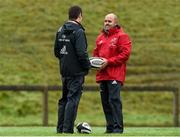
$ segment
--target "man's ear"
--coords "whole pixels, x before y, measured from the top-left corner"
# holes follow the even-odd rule
[[[82,21],[82,17],[81,14],[79,15],[77,20],[79,21],[77,22],[81,22]]]

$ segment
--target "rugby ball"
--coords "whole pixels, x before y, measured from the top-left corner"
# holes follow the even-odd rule
[[[90,62],[92,68],[100,68],[102,66],[104,62],[103,58],[97,57],[91,57],[89,58]]]
[[[79,133],[90,134],[92,130],[90,126],[87,122],[80,122],[82,123],[78,123],[76,127],[77,129],[78,134]]]

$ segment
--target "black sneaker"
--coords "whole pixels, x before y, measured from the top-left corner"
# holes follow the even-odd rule
[[[119,134],[117,133],[122,134],[123,133],[123,129],[114,129],[112,133],[116,133]]]
[[[61,129],[57,129],[57,133],[62,133],[62,130]]]
[[[106,130],[105,132],[106,134],[111,133],[114,131],[112,130]]]
[[[73,134],[75,132],[73,131],[63,131],[63,133],[68,134]]]
[[[113,131],[113,125],[108,125],[107,124],[105,133],[112,133]]]

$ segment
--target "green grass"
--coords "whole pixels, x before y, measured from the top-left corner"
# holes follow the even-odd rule
[[[178,128],[158,128],[160,127],[153,128],[149,127],[145,128],[142,127],[136,128],[125,127],[124,132],[123,134],[104,134],[105,128],[99,127],[92,127],[92,133],[90,134],[82,134],[76,133],[76,129],[75,132],[75,134],[56,134],[56,128],[54,127],[1,127],[0,130],[0,136],[179,136],[180,134],[180,129]]]

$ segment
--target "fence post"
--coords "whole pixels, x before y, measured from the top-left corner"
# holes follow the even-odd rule
[[[173,118],[174,124],[174,126],[177,127],[179,126],[179,93],[178,89],[174,89],[173,91],[174,95],[173,104],[174,108],[173,106],[173,112],[174,120]]]
[[[48,88],[49,87],[45,86],[43,92],[43,103],[42,101],[43,105],[43,126],[48,126]]]

